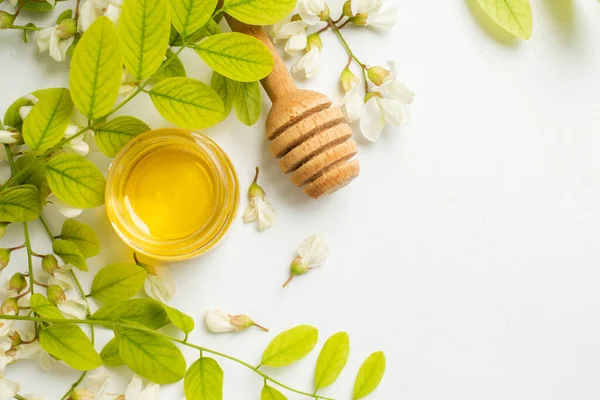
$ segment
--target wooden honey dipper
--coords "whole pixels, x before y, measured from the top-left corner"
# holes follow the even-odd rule
[[[261,82],[273,105],[266,121],[266,136],[271,141],[270,150],[274,156],[280,159],[279,166],[286,173],[291,173],[291,181],[298,187],[303,187],[306,194],[315,199],[336,191],[346,186],[359,175],[360,167],[358,160],[351,160],[357,153],[357,147],[352,137],[352,130],[345,121],[343,112],[337,107],[332,107],[332,101],[326,96],[318,92],[298,89],[270,39],[261,27],[244,24],[227,15],[226,18],[232,30],[252,36],[264,43],[271,51],[274,61],[274,68],[271,74]]]

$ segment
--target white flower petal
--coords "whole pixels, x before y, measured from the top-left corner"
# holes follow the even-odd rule
[[[117,24],[118,21],[121,13],[121,11],[120,7],[110,4],[107,8],[107,9],[104,15],[110,19],[113,23]]]
[[[292,68],[292,73],[298,73],[304,71],[306,78],[310,79],[316,76],[320,72],[321,66],[321,55],[320,51],[317,47],[313,47],[310,51],[305,54]]]
[[[5,355],[0,355],[0,375],[3,375],[6,367],[15,360],[12,357]]]
[[[144,286],[146,294],[150,297],[163,303],[168,303],[174,296],[176,289],[176,285],[170,270],[164,267],[154,267],[158,275],[148,274]]]
[[[303,30],[291,36],[287,43],[286,42],[285,50],[287,54],[295,53],[301,51],[305,49],[307,45],[307,38],[306,31]]]
[[[364,105],[363,97],[360,92],[360,88],[356,85],[353,89],[346,93],[341,102],[342,110],[346,117],[347,122],[353,122],[358,120],[361,118]]]
[[[45,28],[38,31],[37,36],[37,42],[38,50],[40,53],[44,52],[49,49],[50,45],[50,41],[53,35],[53,32],[56,30],[55,27],[48,27],[50,28]]]
[[[20,386],[18,383],[5,378],[0,378],[0,400],[12,400],[17,395],[20,390]]]
[[[70,317],[76,319],[85,319],[87,312],[86,305],[82,301],[72,300],[65,300],[65,301],[58,303],[57,307],[66,317]]]
[[[306,239],[297,249],[297,253],[302,259],[303,263],[307,264],[311,267],[317,266],[321,264],[325,261],[329,254],[329,249],[325,241],[321,236],[317,235],[312,235]]]
[[[205,312],[205,316],[204,320],[208,330],[214,333],[225,333],[234,331],[237,328],[231,323],[230,314],[217,310],[209,310]]]
[[[59,199],[53,194],[49,196],[48,201],[52,202],[60,213],[67,218],[73,218],[77,217],[83,213],[83,209],[75,208],[66,204]]]
[[[401,127],[407,123],[407,117],[403,105],[400,101],[396,100],[384,99],[378,98],[377,101],[381,109],[384,113],[385,119],[387,123]]]
[[[0,130],[0,143],[5,144],[13,144],[17,142],[17,140],[12,136],[13,134],[12,132],[3,130]]]
[[[304,22],[310,25],[314,25],[320,22],[320,18],[319,14],[325,9],[325,0],[300,0],[298,4],[298,10],[301,17]]]
[[[58,360],[55,359],[47,353],[46,352],[42,352],[40,356],[40,364],[42,368],[46,371],[52,371],[56,369],[56,365],[58,364]]]
[[[16,347],[16,351],[15,358],[16,360],[31,359],[36,357],[43,351],[39,342],[40,341],[36,341],[31,343],[22,344]]]
[[[90,150],[89,144],[82,140],[80,141],[73,141],[63,146],[64,151],[68,153],[72,153],[85,157],[89,154]]]
[[[33,106],[24,106],[19,109],[19,114],[22,120],[25,120],[33,108]]]
[[[79,30],[83,32],[87,31],[93,23],[100,15],[98,14],[96,6],[92,0],[87,0],[82,4],[80,8],[79,23]]]
[[[360,122],[361,131],[364,137],[370,141],[374,142],[378,140],[385,127],[385,116],[379,105],[376,97],[372,97],[364,106],[363,113]]]
[[[379,12],[370,13],[367,18],[366,26],[381,29],[390,29],[396,24],[397,20],[397,10],[394,6]]]
[[[294,21],[292,22],[288,22],[283,25],[279,26],[276,31],[274,39],[281,40],[288,39],[297,34],[303,32],[306,36],[306,32],[307,24],[302,21]]]
[[[275,225],[276,219],[276,213],[273,207],[267,202],[260,197],[253,198],[258,216],[258,227],[260,232],[266,229]]]
[[[160,387],[158,384],[150,382],[142,392],[138,398],[138,400],[160,400]]]
[[[24,96],[23,95],[23,99],[27,100],[34,104],[34,105],[38,103],[39,99],[32,94],[28,94]]]
[[[249,223],[254,221],[257,220],[258,216],[258,212],[255,206],[253,201],[251,201],[247,207],[244,213],[242,218],[243,218],[244,223]]]
[[[75,286],[75,283],[70,273],[66,272],[59,271],[55,271],[53,276],[49,277],[48,284],[52,285],[55,284],[59,286],[64,290],[67,290]]]
[[[134,400],[138,399],[142,391],[143,384],[141,379],[138,375],[134,374],[131,381],[126,389],[125,393],[125,397],[127,400],[131,399]]]

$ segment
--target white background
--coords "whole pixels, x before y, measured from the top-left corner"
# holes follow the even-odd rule
[[[534,36],[529,42],[517,41],[484,20],[473,1],[444,0],[430,1],[397,0],[399,23],[390,33],[350,32],[346,35],[359,57],[371,65],[395,59],[399,76],[417,93],[410,124],[400,131],[388,129],[377,144],[360,144],[361,177],[347,189],[321,201],[309,200],[282,175],[268,151],[263,121],[249,129],[232,119],[206,132],[228,152],[235,164],[245,189],[257,164],[263,169],[261,181],[279,214],[278,226],[262,234],[238,220],[221,246],[207,256],[174,266],[179,291],[171,304],[194,316],[198,327],[190,340],[258,364],[263,348],[276,333],[299,324],[311,324],[319,328],[321,346],[329,335],[341,330],[349,332],[352,348],[350,360],[338,383],[321,394],[348,400],[359,364],[373,351],[384,350],[389,361],[386,377],[372,399],[390,400],[597,399],[600,395],[600,245],[600,7],[595,0],[534,0]],[[0,110],[4,111],[15,98],[36,89],[67,84],[67,67],[36,55],[35,46],[21,44],[17,33],[0,32]],[[333,251],[326,265],[282,289],[296,245],[313,232],[325,237]],[[255,330],[235,335],[210,335],[200,321],[207,307],[248,314],[273,330],[269,335]],[[59,398],[76,375],[63,369],[61,379],[42,373],[34,363],[9,368],[8,375],[21,381],[24,391],[45,392],[49,400]],[[345,63],[344,52],[331,34],[325,34],[325,71],[314,81],[300,83],[339,99],[337,75]],[[104,253],[90,261],[94,270],[110,262],[129,260],[130,253],[110,230],[102,209],[86,212],[81,219],[99,226]],[[258,399],[262,380],[238,365],[222,361],[226,374],[225,399]],[[311,389],[317,349],[308,358],[286,369],[267,371],[298,388]],[[169,126],[152,108],[148,98],[140,98],[124,111],[145,120],[153,127]],[[184,56],[189,75],[208,81],[209,73],[192,52]],[[3,247],[21,244],[20,228],[15,225],[1,242]],[[48,243],[40,228],[33,224],[35,251],[48,250]],[[179,399],[183,389],[178,385],[163,389],[161,399]],[[124,369],[112,388],[122,391],[128,377]],[[54,211],[50,216],[54,231],[60,230],[61,219]],[[25,266],[23,254],[15,257],[11,268]]]

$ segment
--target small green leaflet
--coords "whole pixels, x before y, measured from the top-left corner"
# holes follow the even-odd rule
[[[124,365],[124,363],[121,358],[119,354],[119,343],[117,338],[113,338],[106,344],[100,353],[100,356],[104,365],[108,367],[116,367]]]
[[[68,89],[52,89],[47,96],[40,98],[27,117],[23,125],[23,137],[25,142],[32,150],[43,151],[49,149],[60,142],[64,135],[73,114],[74,107]]]
[[[35,12],[43,12],[52,11],[54,7],[54,5],[49,2],[45,1],[44,2],[30,1],[25,1],[23,5],[23,10]]]
[[[312,326],[302,325],[283,332],[275,337],[269,345],[263,354],[261,365],[273,367],[281,367],[289,365],[301,359],[311,352],[317,343],[318,339],[318,330]]]
[[[218,94],[207,85],[199,81],[188,78],[170,78],[155,85],[150,92],[150,96],[155,106],[161,115],[170,122],[176,125],[192,130],[207,128],[214,125],[223,119],[223,103]]]
[[[91,319],[98,320],[105,320],[109,321],[118,319],[130,321],[141,324],[153,329],[158,329],[168,324],[170,321],[162,304],[152,299],[145,298],[133,299],[100,307],[91,317]]]
[[[162,304],[163,307],[168,317],[171,321],[176,327],[186,334],[192,332],[195,326],[195,322],[191,317],[184,313],[172,307]]]
[[[73,11],[72,9],[68,9],[61,12],[57,18],[56,22],[57,26],[59,24],[66,19],[72,19],[73,17]]]
[[[315,374],[315,389],[321,389],[329,386],[335,382],[347,363],[350,351],[349,337],[347,333],[343,332],[339,332],[329,338],[321,351],[317,362]]]
[[[180,350],[170,341],[162,337],[145,332],[133,330],[129,330],[121,333],[119,340],[119,353],[122,360],[132,371],[145,378],[153,382],[160,384],[167,384],[174,383],[180,380],[184,377],[186,370],[186,362]]]
[[[30,301],[30,305],[33,311],[43,318],[58,319],[64,319],[64,317],[55,305],[51,303],[47,298],[40,294],[36,293],[31,296]]]
[[[150,127],[142,121],[136,118],[128,116],[122,116],[113,119],[103,124],[95,130],[95,137],[98,147],[102,153],[109,157],[115,157],[120,150],[133,138],[142,133],[149,131]]]
[[[357,377],[355,383],[353,395],[353,400],[357,400],[367,396],[375,390],[381,382],[386,368],[386,359],[383,352],[376,352],[372,354],[365,360],[360,369]]]
[[[42,211],[42,207],[39,193],[36,187],[32,185],[24,185],[7,189],[0,193],[0,221],[7,222],[27,222],[32,221],[38,218]]]
[[[28,165],[33,162],[36,162],[35,166],[25,172],[19,180],[20,183],[34,185],[38,190],[40,199],[43,203],[45,200],[51,192],[51,191],[46,178],[46,162],[40,158],[36,158],[34,154],[26,153],[25,155],[15,160],[15,165],[17,172],[23,170]]]
[[[224,117],[227,117],[230,113],[233,107],[233,98],[235,94],[235,86],[236,82],[229,79],[223,76],[216,72],[213,72],[211,82],[211,86],[221,98],[224,104]]]
[[[25,106],[33,106],[33,103],[29,100],[24,98],[20,98],[11,104],[5,113],[4,118],[4,124],[12,127],[18,130],[18,131],[22,131],[23,121],[19,113],[20,109]]]
[[[100,243],[98,237],[93,229],[88,225],[79,222],[73,219],[67,219],[63,224],[60,238],[74,243],[79,249],[82,255],[86,258],[97,256],[100,252]]]
[[[261,400],[287,400],[287,397],[286,397],[280,392],[274,388],[269,386],[265,385],[262,390],[261,393]]]
[[[109,113],[118,99],[122,78],[122,58],[116,29],[113,22],[106,17],[99,17],[84,34],[75,49],[71,63],[70,82],[73,101],[78,110],[89,119],[95,120]]]
[[[118,29],[125,67],[140,81],[148,78],[157,71],[162,63],[169,44],[170,28],[169,10],[167,4],[167,0],[128,0],[123,3],[121,16],[119,20]]]
[[[220,27],[215,21],[215,20],[210,19],[205,26],[192,33],[186,37],[186,45],[195,44],[207,37],[221,33]],[[181,36],[173,26],[171,30],[170,41],[170,46],[182,46],[184,42]]]
[[[65,153],[52,157],[46,166],[48,183],[54,194],[60,199],[69,205],[80,208],[90,208],[102,205],[104,200],[105,177],[92,162],[77,154]]]
[[[186,37],[201,28],[210,20],[219,0],[169,0],[171,19],[173,25],[182,36]]]
[[[180,58],[173,52],[171,50],[167,50],[166,57],[162,64],[160,69],[153,75],[153,79],[157,81],[161,81],[169,78],[176,77],[186,77],[186,72],[185,67],[182,62]]]
[[[129,299],[139,292],[144,285],[146,277],[146,273],[145,269],[135,264],[120,263],[116,263],[107,266],[101,269],[94,278],[89,296],[106,303],[113,303]]]
[[[264,44],[257,39],[240,33],[231,32],[211,36],[207,38],[194,47],[195,50],[206,63],[215,71],[228,78],[242,82],[252,82],[260,80],[269,75],[273,69],[274,64],[272,54]]]
[[[72,368],[82,371],[88,371],[102,366],[102,361],[89,339],[85,334],[80,327],[70,324],[55,324],[43,329],[40,334],[39,338],[40,344],[45,351],[63,361]]]
[[[53,241],[52,245],[53,251],[56,255],[63,259],[66,263],[70,264],[83,271],[88,271],[88,268],[85,257],[82,255],[77,245],[71,242],[61,239]]]
[[[186,400],[223,400],[223,384],[224,376],[223,371],[217,362],[211,358],[202,357],[191,365],[185,376],[184,385],[184,391]]]
[[[235,94],[233,98],[233,107],[234,105],[236,115],[239,121],[248,126],[256,124],[260,116],[261,110],[261,96],[259,84],[258,82],[243,83],[244,82],[235,82]]]
[[[292,12],[296,5],[297,0],[225,0],[224,5],[222,10],[233,17],[242,22],[252,25],[270,25],[280,21]]]
[[[531,6],[528,0],[477,0],[479,4],[488,16],[501,27],[513,35],[523,39],[528,39],[532,36],[533,20]]]

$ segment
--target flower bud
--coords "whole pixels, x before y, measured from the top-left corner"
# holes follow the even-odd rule
[[[351,0],[347,0],[344,4],[343,6],[343,10],[342,11],[344,16],[349,17],[353,17],[352,7],[351,4]]]
[[[324,8],[319,15],[321,21],[328,21],[330,17],[331,11],[330,13],[330,8],[327,3],[326,3]]]
[[[18,300],[19,299],[13,298],[6,298],[0,307],[0,313],[3,315],[14,315],[18,314],[19,309]]]
[[[89,389],[81,388],[79,388],[74,390],[68,398],[67,400],[94,400],[95,396],[93,392]]]
[[[16,273],[10,278],[9,283],[9,288],[16,291],[19,295],[26,287],[27,289],[27,281],[25,277],[22,273]]]
[[[57,36],[61,39],[67,39],[73,37],[77,31],[77,22],[73,19],[65,19],[58,24],[57,28]]]
[[[11,339],[12,345],[11,347],[14,348],[22,344],[22,339],[20,335],[17,331],[15,331],[10,334],[7,336]]]
[[[19,145],[24,144],[23,138],[21,134],[20,133],[15,131],[11,129],[12,130],[0,130],[0,143],[5,144],[17,144]]]
[[[364,27],[367,25],[368,18],[368,14],[364,13],[360,13],[362,14],[358,14],[350,19],[353,24],[357,26]]]
[[[66,296],[63,289],[58,285],[50,285],[47,289],[47,293],[48,299],[51,303],[55,305],[59,303],[63,302],[66,300]]]
[[[291,22],[302,21],[302,19],[299,13],[296,14],[291,17]]]
[[[2,271],[9,264],[10,260],[11,251],[10,249],[2,248],[4,249],[0,249],[0,271]]]
[[[205,314],[205,323],[208,330],[215,333],[239,332],[254,326],[264,331],[268,332],[268,329],[255,323],[248,315],[234,315],[218,310],[208,310]]]
[[[391,75],[390,71],[378,66],[376,66],[368,68],[367,73],[370,81],[374,83],[375,85],[380,86],[385,82],[386,78],[390,76]]]
[[[365,99],[365,103],[366,103],[374,97],[376,97],[383,98],[382,94],[378,92],[370,92],[366,94]]]
[[[343,71],[340,78],[341,85],[344,92],[348,92],[354,88],[360,81],[360,79],[348,68],[347,68],[343,70]]]
[[[5,11],[0,11],[0,29],[7,29],[12,27],[14,23],[15,17],[16,16]]]
[[[307,37],[307,43],[306,50],[307,52],[316,47],[320,50],[321,50],[323,46],[323,42],[322,41],[319,33],[313,33]]]
[[[259,197],[264,200],[266,195],[266,194],[262,187],[257,184],[259,176],[260,171],[258,166],[256,169],[255,177],[248,191],[248,196],[250,200],[255,197]]]
[[[1,238],[5,235],[7,227],[8,227],[9,223],[5,222],[0,222],[0,238]]]
[[[50,254],[43,256],[42,263],[42,267],[43,271],[51,275],[55,275],[53,273],[59,269],[58,262],[55,256],[51,254]]]

